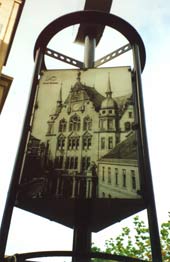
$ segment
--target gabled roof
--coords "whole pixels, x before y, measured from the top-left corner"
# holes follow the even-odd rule
[[[108,153],[102,157],[103,161],[105,159],[113,159],[111,158],[118,159],[128,159],[137,160],[137,143],[136,136],[134,133],[127,138],[127,139],[116,145],[116,147]]]
[[[105,97],[98,92],[94,87],[85,86],[85,91],[86,91],[89,98],[93,103],[94,105],[96,110],[99,110],[102,102],[105,98]]]
[[[94,87],[92,87],[85,85],[80,82],[77,81],[70,91],[71,93],[70,92],[64,103],[68,103],[71,98],[70,94],[74,92],[75,91],[76,93],[79,89],[80,90],[84,91],[87,96],[85,96],[85,99],[88,99],[93,103],[96,110],[97,111],[99,110],[102,102],[105,98],[105,97],[98,92]]]

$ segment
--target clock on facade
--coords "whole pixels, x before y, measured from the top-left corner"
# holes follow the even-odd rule
[[[80,103],[76,103],[72,105],[74,106],[72,107],[74,111],[80,110],[81,108],[81,104]]]

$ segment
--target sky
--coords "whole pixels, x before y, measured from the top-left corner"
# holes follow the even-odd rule
[[[170,43],[170,2],[159,0],[113,0],[111,13],[119,16],[127,21],[138,31],[144,42],[146,50],[146,65],[142,77],[144,103],[148,142],[157,213],[159,224],[168,219],[169,203],[170,194],[169,185],[169,152],[170,144],[169,135],[170,131],[169,112],[169,81],[170,59],[169,49]],[[52,0],[27,0],[25,6],[14,41],[10,55],[6,66],[2,72],[15,78],[0,117],[0,155],[1,163],[0,168],[1,172],[0,189],[0,218],[2,215],[6,196],[13,168],[22,131],[23,122],[27,106],[33,72],[34,67],[33,52],[35,42],[39,34],[44,28],[49,23],[60,16],[72,12],[84,9],[84,0],[64,0],[60,1]],[[14,209],[6,253],[9,254],[39,250],[51,250],[55,249],[62,250],[68,250],[72,248],[72,230],[63,226],[15,208]],[[50,48],[79,60],[83,61],[83,47],[74,43],[74,38],[76,34],[76,25],[65,30],[56,36],[49,44]],[[106,28],[106,31],[102,38],[101,42],[96,49],[96,60],[101,57],[113,51],[127,43],[127,40],[118,33],[113,30]],[[110,227],[97,234],[93,234],[93,239],[98,245],[102,245],[105,239],[112,236],[124,225],[131,222],[131,217],[123,222]],[[131,51],[112,61],[114,66],[127,65],[132,64]],[[70,68],[65,64],[55,61],[51,61],[48,57],[47,62],[48,68]],[[141,212],[140,215],[146,220],[146,212]],[[112,62],[108,63],[109,67]]]

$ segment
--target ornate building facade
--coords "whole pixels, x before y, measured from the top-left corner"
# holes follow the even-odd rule
[[[133,106],[131,94],[127,98],[125,104],[120,105],[118,99],[117,100],[112,97],[112,90],[109,75],[103,88],[105,91],[105,97],[98,92],[95,88],[82,84],[80,71],[77,77],[77,81],[71,88],[68,96],[64,102],[62,100],[62,90],[60,90],[55,113],[51,114],[48,123],[48,131],[46,135],[49,145],[49,160],[52,160],[53,164],[57,170],[66,170],[69,174],[73,172],[80,173],[87,172],[91,165],[94,164],[97,166],[97,161],[103,156],[110,151],[120,142],[125,139],[132,130],[134,118]]]

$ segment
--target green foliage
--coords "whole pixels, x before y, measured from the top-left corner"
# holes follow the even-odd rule
[[[140,219],[138,215],[133,218],[133,223],[134,227],[132,231],[129,227],[123,227],[121,232],[115,239],[111,238],[105,241],[105,248],[104,252],[111,254],[115,254],[120,255],[143,259],[150,260],[152,259],[150,241],[149,230],[146,225],[145,222]],[[170,262],[170,219],[166,222],[161,224],[160,235],[162,250],[162,254],[163,262]],[[101,250],[93,245],[92,250],[94,252],[100,252]],[[170,217],[170,212],[169,214],[169,219]]]

